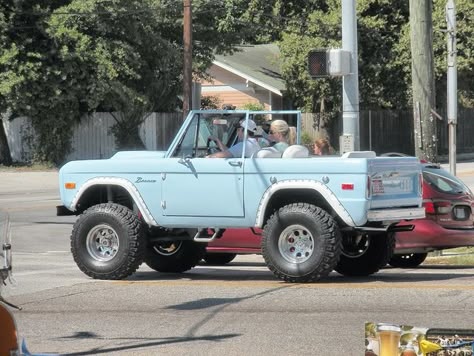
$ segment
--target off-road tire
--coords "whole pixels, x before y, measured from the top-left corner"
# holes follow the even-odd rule
[[[82,272],[95,279],[117,280],[126,278],[135,272],[143,261],[146,248],[146,240],[140,228],[140,222],[136,214],[126,207],[113,203],[94,205],[82,213],[74,224],[71,236],[71,252],[76,263]],[[115,248],[107,253],[107,245],[116,243]],[[104,241],[100,242],[103,237]]]
[[[181,273],[189,270],[196,266],[203,258],[206,252],[206,244],[187,240],[180,240],[170,243],[149,243],[146,253],[145,262],[148,266],[158,272],[173,273]]]
[[[345,276],[359,277],[368,276],[377,272],[388,263],[393,254],[395,243],[394,233],[389,233],[385,232],[378,234],[362,234],[367,243],[365,247],[361,247],[359,252],[356,253],[353,248],[351,251],[346,243],[349,235],[343,236],[342,253],[338,264],[335,269],[337,272]]]
[[[262,254],[269,269],[273,272],[275,276],[285,281],[297,283],[315,282],[327,276],[335,267],[339,259],[341,248],[341,237],[339,229],[335,221],[327,212],[316,206],[305,203],[297,203],[284,206],[277,211],[269,218],[264,227],[262,241]]]
[[[203,259],[207,264],[212,265],[225,265],[229,263],[235,259],[236,255],[235,253],[206,253]]]
[[[398,255],[400,254],[393,255],[389,262],[390,265],[394,267],[401,268],[413,268],[417,267],[424,262],[428,254],[426,253],[411,253],[413,254],[408,254]]]

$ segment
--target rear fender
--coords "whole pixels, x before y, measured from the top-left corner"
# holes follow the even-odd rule
[[[255,226],[261,228],[264,224],[267,211],[273,195],[278,192],[284,190],[306,190],[310,189],[319,193],[326,201],[330,205],[334,211],[343,222],[345,225],[352,227],[356,226],[351,216],[332,191],[324,184],[318,181],[308,180],[282,180],[270,186],[265,192],[260,202],[257,212]]]

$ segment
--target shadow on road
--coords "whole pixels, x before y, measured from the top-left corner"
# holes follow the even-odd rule
[[[328,284],[334,283],[335,284],[345,283],[349,285],[353,283],[372,283],[376,282],[391,283],[427,282],[446,281],[453,281],[472,277],[473,266],[426,266],[415,269],[401,269],[388,267],[379,272],[369,276],[361,277],[347,277],[333,271],[329,276],[313,284],[316,286],[321,283]],[[244,263],[234,263],[225,267],[214,268],[211,266],[201,266],[185,273],[161,273],[153,271],[139,271],[127,279],[127,281],[175,281],[180,283],[206,281],[237,282],[266,282],[287,284],[285,282],[278,279],[268,270],[258,270],[240,269],[238,268],[256,264]],[[298,284],[287,283],[290,286]],[[265,266],[263,263],[258,266]],[[455,270],[458,272],[450,273]]]
[[[98,348],[94,348],[84,351],[68,353],[62,353],[62,355],[72,355],[76,356],[81,355],[107,354],[112,352],[129,351],[136,349],[148,347],[153,347],[172,344],[201,341],[208,341],[219,342],[228,339],[240,336],[240,334],[232,333],[233,334],[210,335],[187,337],[176,337],[152,339],[157,341],[143,342],[131,345],[112,347]],[[127,341],[137,340],[137,338],[130,339],[128,338],[113,338],[107,337],[107,340],[118,340]],[[84,333],[93,334],[86,332],[80,332],[78,336],[64,337],[67,338],[72,338],[83,339],[84,337],[80,335]],[[139,338],[139,340],[150,340],[150,338]],[[92,337],[95,339],[103,339],[100,337]],[[91,337],[87,338],[91,340]]]

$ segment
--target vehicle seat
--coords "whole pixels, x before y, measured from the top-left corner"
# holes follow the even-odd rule
[[[285,150],[282,155],[282,158],[305,158],[309,156],[309,152],[307,148],[305,146],[299,145],[292,145],[285,149]]]
[[[376,157],[376,153],[373,151],[350,151],[352,152],[347,152],[342,155],[342,158],[374,158]]]
[[[272,147],[265,147],[256,152],[253,156],[253,157],[258,158],[281,158],[282,154],[281,152],[276,149]]]

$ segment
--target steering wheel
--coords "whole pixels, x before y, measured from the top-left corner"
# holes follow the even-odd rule
[[[210,146],[210,143],[214,141],[210,138],[209,139],[208,137],[206,146],[207,154],[210,155],[221,151],[219,147],[217,145],[213,147]]]

